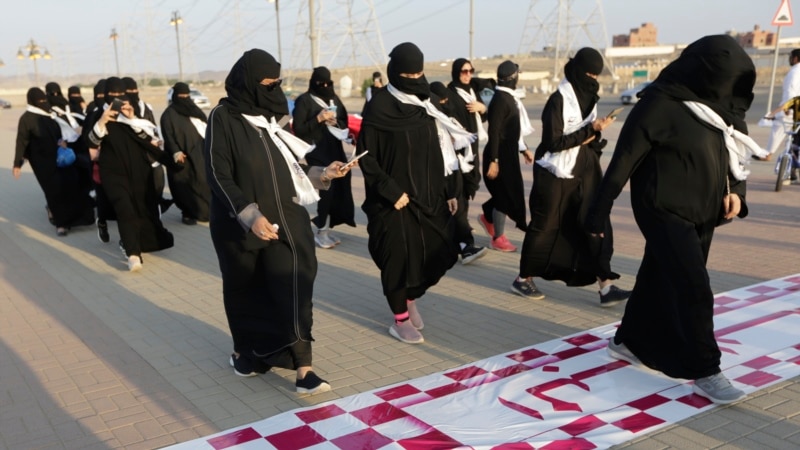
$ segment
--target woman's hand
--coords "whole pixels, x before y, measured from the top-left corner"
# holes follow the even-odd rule
[[[458,202],[456,198],[452,198],[447,200],[448,209],[451,214],[451,215],[455,215],[458,209]]]
[[[21,168],[19,167],[13,167],[12,172],[12,174],[15,179],[19,179],[21,175]]]
[[[476,113],[483,114],[486,110],[486,106],[482,103],[478,101],[473,101],[475,102],[471,102],[466,105],[467,109],[470,113]]]
[[[98,121],[99,125],[104,127],[108,122],[115,122],[116,118],[120,111],[116,111],[109,107],[102,114]]]
[[[734,193],[723,196],[724,219],[732,219],[740,213],[741,209],[741,200],[739,196]]]
[[[499,166],[498,162],[494,161],[492,161],[489,165],[486,175],[486,178],[492,180],[496,179],[499,174]]]
[[[399,210],[407,206],[409,202],[409,198],[407,194],[408,193],[403,193],[399,199],[398,199],[394,205],[395,209]]]
[[[278,239],[278,232],[277,225],[274,225],[268,221],[265,217],[261,216],[262,217],[257,218],[251,227],[252,233],[260,239],[266,241]]]
[[[594,131],[598,132],[602,131],[612,123],[616,119],[613,117],[605,117],[597,119],[592,122],[592,127]]]
[[[323,109],[317,114],[316,118],[319,123],[325,123],[330,125],[333,121],[335,125],[336,118],[336,114],[333,110]]]
[[[533,154],[530,150],[527,149],[523,152],[522,152],[524,160],[526,164],[530,164],[532,163],[534,159],[534,155]]]

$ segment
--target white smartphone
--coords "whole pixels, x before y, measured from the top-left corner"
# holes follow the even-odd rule
[[[368,149],[363,152],[355,156],[351,159],[343,166],[340,168],[343,169],[349,168],[351,167],[361,158],[368,153]]]

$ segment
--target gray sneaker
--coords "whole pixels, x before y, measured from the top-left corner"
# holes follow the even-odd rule
[[[735,388],[725,376],[721,372],[714,375],[695,380],[692,391],[696,394],[706,398],[717,404],[729,404],[743,399],[746,395],[742,390]]]
[[[640,360],[627,348],[624,343],[616,344],[613,337],[609,339],[607,350],[607,353],[613,358],[619,360],[625,361],[629,363],[634,366],[641,366],[642,364]]]
[[[543,299],[546,297],[541,291],[539,291],[535,284],[532,280],[527,280],[519,281],[515,278],[514,282],[513,282],[511,287],[511,291],[518,294],[518,295],[536,300]]]
[[[318,231],[315,235],[315,242],[317,246],[324,249],[328,249],[332,248],[336,245],[334,241],[330,238],[328,231]]]

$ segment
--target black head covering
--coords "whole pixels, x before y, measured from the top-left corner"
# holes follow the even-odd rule
[[[68,87],[68,98],[69,104],[71,111],[80,112],[83,110],[81,104],[85,101],[81,94],[80,87],[76,85]]]
[[[28,90],[27,95],[27,103],[32,106],[39,108],[45,111],[50,112],[51,106],[48,101],[48,96],[39,87],[33,87]]]
[[[509,60],[507,60],[498,65],[497,74],[498,79],[497,84],[499,86],[506,87],[512,89],[516,89],[519,77],[519,65]]]
[[[375,71],[372,75],[373,80],[377,78],[380,79],[382,77],[381,72]]]
[[[187,83],[179,82],[173,86],[173,90],[171,98],[171,103],[170,107],[174,109],[179,114],[188,117],[197,117],[205,122],[207,119],[205,115],[199,107],[194,102],[190,97],[180,97],[179,94],[190,94],[190,88]]]
[[[125,87],[124,83],[120,78],[116,77],[110,77],[106,79],[104,93],[104,100],[106,104],[111,104],[115,98],[122,99],[125,95]],[[110,95],[111,92],[122,93],[115,95]]]
[[[104,99],[105,91],[106,79],[100,79],[96,84],[93,89],[93,98],[95,105],[100,105]]]
[[[336,95],[334,89],[330,71],[325,67],[320,67],[314,68],[309,83],[309,92],[325,101],[326,103],[333,99]],[[325,84],[328,86],[323,86]]]
[[[241,114],[254,115],[261,115],[268,119],[272,117],[278,119],[282,116],[288,115],[288,102],[280,86],[266,86],[259,84],[264,78],[279,79],[281,64],[275,60],[273,56],[265,51],[258,49],[253,49],[244,53],[242,57],[235,63],[225,81],[227,97],[220,101],[233,111]]]
[[[387,73],[390,84],[402,92],[409,94],[414,95],[423,100],[427,99],[430,95],[430,87],[424,75],[416,79],[401,77],[399,73],[418,73],[423,71],[424,65],[424,56],[420,49],[413,43],[407,42],[398,45],[389,53],[390,59],[387,68]]]
[[[756,72],[753,62],[736,40],[727,35],[714,35],[704,37],[687,46],[678,58],[663,69],[655,81],[642,92],[641,96],[657,94],[667,95],[678,100],[700,102],[710,107],[728,123],[741,132],[746,133],[745,113],[749,108],[753,100],[753,88],[756,78]]]
[[[68,103],[67,99],[64,97],[59,84],[55,82],[48,82],[45,86],[45,92],[47,96],[48,101],[51,106],[56,106],[61,108],[65,108]]]
[[[585,74],[588,73],[598,75],[603,71],[603,61],[602,56],[596,49],[585,47],[579,50],[566,64],[564,68],[564,73],[566,78],[571,84],[579,103],[583,117],[588,116],[599,99],[599,84],[597,80]]]
[[[473,65],[468,59],[462,58],[457,58],[453,63],[451,67],[451,71],[452,85],[463,89],[468,91],[472,87],[468,84],[461,83],[460,78],[460,74],[462,69],[465,64]]]
[[[123,77],[122,81],[125,87],[126,94],[134,109],[134,112],[137,117],[141,117],[141,110],[139,105],[140,99],[138,89],[138,85],[136,81],[131,77]]]
[[[449,116],[452,116],[452,104],[450,100],[451,98],[450,93],[452,92],[442,83],[437,81],[430,84],[431,96],[431,100],[438,109]]]

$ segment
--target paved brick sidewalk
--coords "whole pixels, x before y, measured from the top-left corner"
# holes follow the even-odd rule
[[[491,253],[471,266],[458,265],[420,302],[426,321],[424,346],[401,345],[386,333],[391,317],[380,290],[379,275],[366,250],[365,217],[357,215],[358,228],[336,229],[344,242],[334,250],[318,250],[319,273],[315,287],[315,369],[334,385],[334,391],[315,397],[298,397],[293,391],[294,372],[279,370],[264,376],[241,379],[227,366],[231,345],[221,301],[221,284],[207,226],[185,227],[174,209],[163,216],[167,227],[176,234],[176,248],[144,256],[144,269],[136,274],[128,273],[116,245],[118,234],[112,225],[112,243],[100,244],[92,227],[73,230],[66,238],[58,238],[45,217],[43,195],[27,167],[19,181],[9,176],[13,145],[6,144],[0,154],[0,268],[0,449],[155,448],[188,440],[300,407],[399,382],[618,320],[623,308],[600,309],[595,288],[567,288],[558,283],[538,282],[547,299],[534,302],[512,294],[508,288],[518,266],[518,254]],[[790,186],[780,193],[773,192],[772,164],[755,162],[749,185],[750,218],[718,229],[709,262],[715,292],[800,272],[800,186]],[[795,379],[759,392],[740,404],[714,410],[624,446],[630,448],[800,448],[800,383]],[[613,265],[623,276],[619,285],[631,288],[644,244],[632,218],[626,193],[613,210],[617,249]],[[0,130],[0,142],[13,143],[14,129],[5,123]],[[362,182],[353,180],[355,201],[363,199]],[[472,207],[474,217],[487,193],[481,192]],[[766,130],[752,130],[759,142],[766,141]],[[511,242],[521,243],[522,232],[510,231]],[[489,241],[478,227],[475,238],[484,245]]]

